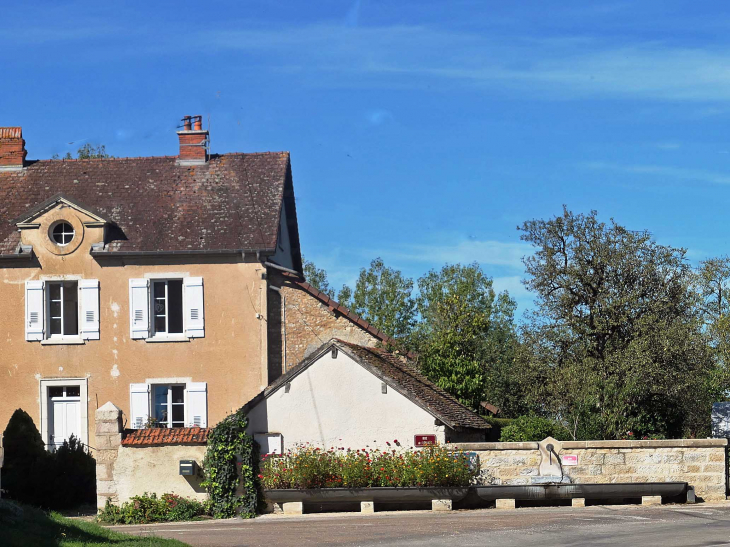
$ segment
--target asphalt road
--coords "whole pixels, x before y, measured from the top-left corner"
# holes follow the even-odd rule
[[[528,547],[602,545],[643,546],[730,546],[730,504],[670,505],[658,507],[624,506],[600,506],[581,508],[528,508],[512,510],[489,509],[435,513],[423,511],[378,513],[367,516],[356,513],[342,514],[318,514],[298,516],[269,515],[248,521],[238,519],[154,525],[113,527],[128,533],[174,538],[198,547],[217,546],[258,546],[359,545],[439,546],[444,545],[475,546],[496,545],[501,547],[522,546]]]

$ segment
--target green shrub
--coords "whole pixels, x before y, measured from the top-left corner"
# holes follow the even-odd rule
[[[2,472],[2,486],[8,498],[21,502],[36,505],[41,505],[46,497],[48,489],[44,479],[49,475],[44,471],[50,458],[40,435],[31,417],[21,409],[17,409],[10,419],[3,434],[3,445],[5,452],[4,462]]]
[[[558,440],[569,440],[572,438],[568,430],[562,425],[552,420],[536,416],[520,416],[511,423],[502,429],[500,441],[505,442],[522,442],[541,441],[547,437],[552,437]]]
[[[265,489],[301,489],[341,487],[348,488],[381,487],[447,487],[468,486],[479,471],[470,465],[469,457],[461,451],[452,451],[443,446],[432,446],[419,450],[393,450],[387,451],[363,449],[342,451],[331,449],[326,451],[306,445],[280,456],[265,456],[259,478]]]
[[[193,520],[198,517],[209,513],[209,503],[186,498],[173,494],[163,494],[159,499],[155,493],[150,495],[146,494],[132,497],[129,501],[123,503],[121,507],[111,504],[108,500],[103,510],[100,511],[97,517],[97,521],[109,524],[143,524],[157,522],[167,522]]]
[[[52,454],[50,467],[51,475],[49,485],[53,493],[50,507],[57,509],[72,508],[83,504],[96,502],[96,462],[84,445],[72,435],[69,439]]]
[[[67,509],[87,503],[96,503],[96,464],[88,449],[73,436],[54,452],[48,452],[32,419],[25,411],[19,409],[14,412],[3,434],[3,443],[5,451],[5,460],[2,472],[2,485],[8,498],[21,502],[49,509]]]

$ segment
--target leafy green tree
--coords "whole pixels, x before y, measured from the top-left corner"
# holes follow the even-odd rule
[[[110,159],[115,157],[110,155],[106,151],[105,145],[94,145],[87,143],[79,148],[77,151],[77,159]],[[73,155],[68,151],[63,158],[68,160],[73,159]],[[60,159],[59,155],[55,154],[51,159]]]
[[[345,287],[339,292],[338,298],[342,304],[346,306],[389,336],[398,339],[405,339],[410,335],[416,321],[416,306],[412,295],[414,283],[412,279],[404,277],[401,272],[386,266],[381,258],[375,258],[367,269],[361,269],[354,292],[350,293]]]
[[[347,285],[343,285],[337,295],[337,301],[342,305],[352,309],[354,305],[353,300],[353,292],[351,288]]]
[[[330,296],[334,294],[329,284],[327,273],[324,269],[317,268],[315,264],[311,261],[302,256],[304,277],[307,282],[315,288],[324,293]]]
[[[701,299],[700,304],[701,315],[710,335],[711,340],[723,364],[727,364],[727,358],[730,347],[730,257],[712,258],[701,262],[697,271],[696,279],[697,289]]]
[[[713,377],[710,382],[710,390],[714,392],[717,401],[727,400],[730,393],[730,257],[725,256],[701,261],[696,273],[696,286],[700,299],[700,313],[704,323],[710,346],[717,366]]]
[[[599,221],[594,210],[589,215],[575,214],[564,208],[563,215],[547,220],[526,221],[521,228],[521,239],[535,246],[535,254],[524,259],[527,277],[524,284],[536,294],[536,309],[522,331],[522,344],[518,357],[518,378],[534,411],[555,417],[567,425],[575,437],[621,438],[631,432],[635,435],[705,435],[709,424],[709,410],[712,397],[708,387],[714,369],[697,309],[696,293],[691,289],[692,275],[683,250],[657,244],[646,232],[630,231],[612,221],[608,224]]]
[[[513,316],[516,304],[506,292],[498,295],[494,292],[492,279],[485,275],[480,266],[476,263],[469,265],[445,265],[440,271],[432,270],[418,280],[419,293],[417,304],[421,320],[413,338],[422,369],[430,379],[472,408],[479,408],[479,403],[485,399],[501,408],[509,405],[509,369],[513,360],[516,341]]]

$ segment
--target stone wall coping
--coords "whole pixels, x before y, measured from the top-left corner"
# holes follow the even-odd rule
[[[483,443],[458,443],[450,444],[447,446],[458,450],[473,451],[487,451],[510,450],[527,450],[538,451],[538,442],[485,442]]]
[[[579,449],[622,448],[677,448],[688,447],[701,448],[724,447],[728,446],[728,439],[668,439],[664,440],[601,440],[579,441],[565,441],[561,443],[564,450]],[[538,442],[494,442],[490,443],[457,443],[448,445],[452,448],[469,451],[479,451],[538,450]]]

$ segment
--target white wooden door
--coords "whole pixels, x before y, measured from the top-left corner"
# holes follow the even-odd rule
[[[67,397],[64,389],[64,395],[59,397],[51,397],[49,408],[50,412],[49,422],[51,426],[49,434],[50,448],[54,450],[62,445],[64,441],[69,439],[72,434],[78,439],[81,427],[80,420],[80,397]]]

